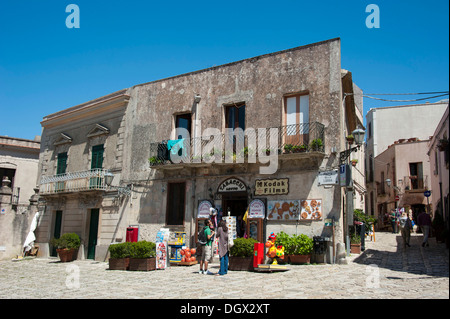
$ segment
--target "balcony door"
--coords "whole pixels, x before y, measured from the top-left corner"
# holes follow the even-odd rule
[[[104,146],[103,144],[100,145],[92,146],[91,172],[93,170],[102,169],[103,164]],[[100,188],[102,184],[102,178],[100,177],[91,177],[90,180],[90,188]]]
[[[63,152],[65,153],[59,153],[57,157],[57,169],[56,173],[57,175],[61,175],[66,173],[67,165],[67,161],[68,157],[67,152]],[[65,182],[63,181],[57,181],[55,185],[56,188],[56,192],[60,192],[64,191],[65,187]]]
[[[284,115],[285,123],[285,144],[297,145],[299,146],[304,144],[309,145],[309,95],[296,95],[292,96],[285,97],[285,117]]]
[[[244,132],[245,130],[245,104],[238,105],[228,106],[225,108],[225,129],[231,129],[234,131],[239,128]],[[240,145],[244,146],[244,138],[245,136],[242,132],[242,135],[235,135],[227,137],[229,139],[226,143],[231,143],[233,146],[233,151],[236,152],[240,150],[236,150],[236,145],[239,138]]]

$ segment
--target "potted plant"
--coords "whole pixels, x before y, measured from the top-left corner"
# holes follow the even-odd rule
[[[354,166],[355,167],[358,162],[358,160],[357,159],[353,159],[351,160],[352,166]]]
[[[310,146],[313,151],[320,151],[322,149],[323,145],[322,139],[318,138],[316,139],[315,139],[311,142]]]
[[[153,166],[158,165],[163,163],[163,161],[156,156],[154,156],[150,158],[149,159],[150,166]]]
[[[156,244],[152,242],[144,241],[140,241],[138,242],[134,242],[130,247],[130,252],[129,271],[145,271],[156,270]]]
[[[293,146],[292,144],[286,144],[284,147],[284,153],[291,153]]]
[[[347,142],[351,145],[354,143],[354,136],[351,134],[346,137]]]
[[[229,265],[229,269],[236,271],[249,271],[253,270],[253,260],[254,244],[259,242],[252,238],[236,238],[233,245],[230,250]]]
[[[131,248],[133,243],[127,242],[123,243],[119,243],[110,245],[108,249],[110,253],[109,264],[109,270],[129,270],[129,264],[131,252]]]
[[[74,260],[77,258],[78,250],[81,244],[80,238],[77,234],[73,233],[65,233],[59,239],[53,238],[50,243],[55,247],[61,262],[69,262]]]
[[[361,252],[361,240],[360,236],[356,233],[353,233],[353,234],[350,240],[350,244],[351,248],[350,252],[356,254],[360,254]]]
[[[297,264],[310,263],[311,258],[311,254],[313,250],[313,239],[304,234],[299,235],[292,235],[292,252],[289,256],[290,263]]]

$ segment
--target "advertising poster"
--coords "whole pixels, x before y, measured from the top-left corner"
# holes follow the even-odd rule
[[[305,200],[291,200],[269,201],[267,203],[268,220],[322,220],[323,215],[322,208],[322,200],[318,199],[309,199]]]

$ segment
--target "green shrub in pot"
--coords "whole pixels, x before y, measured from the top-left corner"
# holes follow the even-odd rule
[[[236,238],[233,245],[230,250],[230,255],[234,257],[251,257],[253,256],[254,248],[254,244],[259,242],[252,238]]]
[[[156,244],[152,242],[144,241],[137,241],[139,242],[134,242],[130,247],[130,258],[141,259],[147,258],[156,257]]]

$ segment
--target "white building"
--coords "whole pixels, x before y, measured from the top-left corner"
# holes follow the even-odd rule
[[[375,181],[376,171],[375,158],[396,141],[403,142],[411,139],[422,140],[427,140],[432,136],[437,125],[441,119],[448,105],[447,101],[441,101],[437,103],[430,103],[376,108],[370,109],[366,116],[366,133],[367,143],[365,157],[367,197],[366,200],[366,210],[370,215],[374,215],[377,211],[377,190]],[[396,186],[398,181],[392,182]]]

